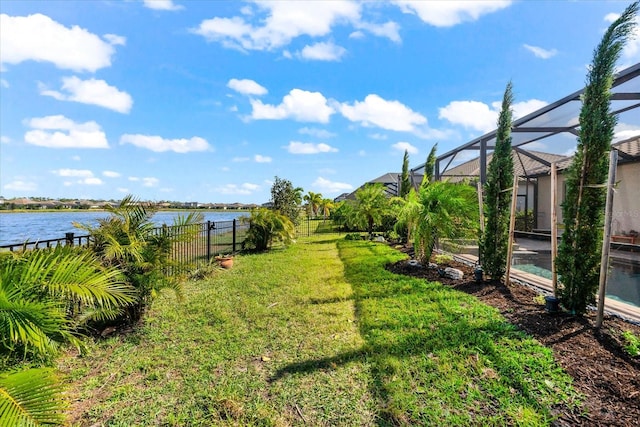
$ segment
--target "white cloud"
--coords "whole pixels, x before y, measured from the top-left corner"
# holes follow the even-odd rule
[[[636,125],[624,123],[618,123],[615,128],[614,133],[614,140],[615,142],[624,140],[635,136],[640,135],[640,126]]]
[[[550,50],[539,47],[526,44],[524,44],[523,47],[530,51],[537,57],[543,59],[548,59],[556,55],[559,52],[555,49],[550,49]]]
[[[427,1],[405,0],[393,0],[393,3],[400,7],[404,13],[415,14],[424,22],[437,27],[450,27],[468,21],[475,21],[485,14],[491,13],[507,7],[513,2],[509,0],[465,1]]]
[[[66,178],[77,178],[77,180],[73,182],[69,181],[65,182],[66,186],[72,185],[74,182],[78,184],[85,185],[102,185],[103,181],[99,178],[95,177],[92,171],[84,169],[58,169],[51,172],[58,176]]]
[[[497,126],[497,122],[501,105],[500,101],[493,102],[490,106],[482,102],[476,101],[453,101],[446,106],[439,109],[439,118],[444,119],[453,124],[460,125],[466,128],[484,132],[488,132],[494,130]],[[535,99],[524,101],[512,104],[513,115],[514,119],[522,117],[547,105],[547,103],[543,101]]]
[[[104,34],[103,37],[106,40],[112,45],[122,45],[122,46],[126,45],[126,37],[121,36],[113,34]]]
[[[362,31],[358,30],[356,31],[355,31],[350,34],[349,33],[349,38],[354,39],[362,39],[366,36],[365,35]]]
[[[24,17],[14,17],[3,14],[0,17],[0,41],[1,61],[5,64],[17,64],[29,60],[53,63],[57,68],[92,72],[111,65],[111,58],[115,51],[113,44],[121,44],[122,38],[113,38],[118,36],[108,34],[106,42],[98,36],[78,26],[66,27],[46,16],[41,14],[35,14]]]
[[[410,154],[416,154],[420,151],[416,147],[407,142],[398,142],[392,145],[392,147],[396,150],[402,152],[406,151]]]
[[[145,177],[143,178],[142,179],[142,185],[145,187],[154,187],[158,185],[159,181],[160,180],[154,177]]]
[[[3,188],[7,190],[25,192],[34,192],[37,188],[37,184],[33,182],[29,182],[21,180],[14,180],[4,185]]]
[[[102,172],[103,176],[110,178],[117,178],[121,176],[121,174],[117,172],[113,171],[106,170]]]
[[[220,42],[226,47],[248,50],[271,50],[288,45],[294,38],[304,35],[312,37],[321,37],[330,33],[333,26],[340,23],[356,22],[360,20],[361,5],[355,2],[341,0],[327,1],[303,2],[299,1],[286,2],[282,1],[257,3],[258,7],[268,15],[264,17],[255,17],[256,27],[242,17],[223,18],[217,17],[202,21],[199,26],[191,31],[204,37],[209,41]]]
[[[512,104],[513,116],[514,120],[525,116],[531,113],[540,109],[548,104],[547,102],[540,100],[535,99],[531,99],[526,101],[518,102]],[[496,106],[496,111],[499,111],[499,108],[501,108],[501,104],[499,102]]]
[[[193,137],[189,139],[165,139],[159,136],[144,135],[136,134],[123,134],[120,139],[120,144],[130,144],[156,152],[172,151],[178,153],[185,153],[197,151],[207,151],[210,147],[208,143],[205,139],[198,137]]]
[[[385,140],[389,137],[387,135],[378,133],[373,133],[375,134],[370,134],[369,137],[376,140]]]
[[[328,61],[339,61],[346,52],[346,49],[331,42],[321,42],[311,45],[306,45],[299,54],[301,58],[309,60]]]
[[[5,144],[9,144],[11,142],[11,138],[8,137],[4,135],[3,135],[1,136],[0,137],[0,143]]]
[[[128,177],[128,180],[132,182],[136,182],[140,181],[140,178],[135,176],[132,176]]]
[[[244,183],[240,185],[234,184],[225,184],[227,185],[216,187],[215,191],[222,194],[231,195],[251,195],[261,187],[255,184],[249,183]]]
[[[248,157],[234,157],[233,159],[232,157],[232,162],[246,162],[252,160]]]
[[[272,158],[267,156],[263,156],[263,155],[258,154],[254,156],[254,161],[258,163],[270,163],[272,162]]]
[[[94,176],[93,172],[89,170],[83,169],[58,169],[51,172],[58,176],[63,177],[86,178],[90,178]]]
[[[401,38],[399,34],[399,25],[392,21],[390,21],[383,24],[376,24],[364,22],[360,22],[356,24],[356,28],[364,29],[379,37],[385,37],[389,39],[394,42],[399,43],[401,42]],[[361,38],[365,35],[359,31],[350,34],[348,38]]]
[[[375,94],[369,94],[363,102],[356,101],[353,105],[345,104],[341,104],[340,111],[344,117],[354,122],[359,122],[364,126],[369,126],[373,125],[384,129],[398,131],[414,131],[417,125],[422,125],[427,123],[427,119],[423,116],[415,112],[398,101],[388,101]]]
[[[120,193],[126,194],[130,193],[129,189],[127,188],[122,187],[118,187],[117,190]]]
[[[264,95],[268,93],[267,89],[260,85],[256,82],[252,80],[248,79],[233,79],[229,80],[227,86],[232,89],[242,94],[247,95],[258,95],[256,96]]]
[[[258,120],[261,119],[280,120],[288,118],[303,122],[314,122],[327,123],[334,110],[329,106],[326,98],[319,92],[311,92],[298,89],[292,89],[283,99],[281,104],[277,105],[264,104],[259,100],[251,100],[252,110],[251,118]]]
[[[33,129],[26,132],[24,138],[25,142],[33,145],[52,148],[109,148],[106,136],[99,125],[93,121],[82,123],[77,123],[61,115],[55,115],[38,118],[33,118],[27,121],[27,125]]]
[[[313,143],[306,143],[294,141],[291,141],[286,148],[289,153],[294,154],[313,154],[335,152],[339,150],[324,143],[315,144]]]
[[[351,190],[353,189],[353,186],[347,183],[335,182],[328,180],[322,177],[318,177],[312,184],[312,187],[317,189],[324,193],[330,194],[331,193],[339,193]]]
[[[133,103],[131,96],[127,93],[119,90],[115,87],[108,84],[103,80],[90,79],[86,80],[82,80],[75,76],[63,78],[62,90],[68,93],[63,93],[47,89],[43,86],[40,87],[40,95],[50,96],[58,100],[67,101],[72,101],[87,104],[95,105],[110,109],[122,113],[129,113]]]
[[[81,157],[77,155],[75,155],[70,158],[75,161],[80,161],[81,159]]]
[[[337,136],[336,135],[336,134],[331,132],[324,129],[322,129],[305,127],[298,130],[298,133],[313,136],[319,138],[325,139],[329,138]]]
[[[174,4],[172,0],[144,0],[144,6],[150,9],[158,10],[175,11],[183,9],[183,6]]]
[[[439,118],[448,120],[451,124],[461,125],[465,127],[484,132],[487,132],[495,128],[498,115],[496,111],[490,108],[487,104],[477,101],[452,101],[446,106],[439,109]]]
[[[3,79],[0,79],[0,87],[7,88],[11,87],[10,86],[7,80]]]

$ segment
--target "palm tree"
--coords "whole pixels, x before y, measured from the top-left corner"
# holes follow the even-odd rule
[[[327,216],[329,216],[330,212],[335,206],[333,200],[329,199],[323,198],[319,204],[319,208],[322,212],[324,221],[326,221]]]
[[[438,181],[421,188],[419,195],[420,208],[414,234],[414,245],[416,249],[416,257],[423,263],[428,263],[438,238],[442,237],[449,238],[461,238],[470,236],[476,230],[479,216],[476,193],[474,188],[466,184],[460,183],[456,184]]]
[[[316,193],[309,191],[307,195],[305,195],[303,199],[307,202],[307,212],[309,216],[317,216],[319,206],[322,200],[322,193]]]
[[[400,234],[400,230],[406,228],[406,241],[411,242],[413,233],[417,224],[421,205],[419,199],[418,194],[415,189],[412,188],[405,198],[397,197],[393,198],[391,202],[394,206],[395,211],[395,215],[397,219],[395,230]]]
[[[59,247],[49,250],[37,250],[0,257],[0,351],[12,354],[34,355],[44,357],[54,355],[60,344],[70,342],[81,348],[81,343],[77,337],[77,327],[92,319],[102,320],[115,317],[129,304],[134,301],[135,289],[120,280],[122,274],[118,269],[101,266],[99,261],[90,253],[67,247]]]
[[[374,225],[381,223],[383,217],[389,210],[389,201],[386,196],[384,184],[378,183],[369,183],[357,191],[355,195],[356,201],[354,207],[354,214],[356,222],[366,227],[370,238],[372,237]]]
[[[150,220],[157,211],[156,207],[139,201],[129,194],[115,207],[108,207],[109,217],[98,221],[98,226],[82,224],[74,224],[79,228],[83,229],[90,233],[93,239],[92,249],[106,266],[116,266],[123,271],[128,281],[137,291],[136,303],[128,308],[126,316],[128,321],[133,322],[138,321],[155,296],[163,289],[170,288],[180,295],[181,286],[175,275],[164,274],[175,264],[170,257],[175,242],[192,240],[198,232],[200,228],[190,226],[203,222],[202,214],[191,213],[185,216],[179,216],[174,219],[173,230],[180,229],[181,233],[173,233],[168,228],[164,228],[159,232],[155,231],[156,225]]]
[[[250,222],[250,227],[243,243],[244,247],[262,251],[271,248],[274,242],[278,241],[287,244],[294,238],[295,227],[292,221],[286,216],[277,211],[264,208],[259,208],[252,211],[250,217],[242,217],[241,220]]]

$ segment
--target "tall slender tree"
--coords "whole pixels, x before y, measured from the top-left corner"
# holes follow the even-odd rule
[[[611,24],[594,52],[594,57],[587,76],[587,83],[582,99],[582,106],[579,119],[580,126],[576,153],[566,175],[566,199],[562,205],[565,229],[555,262],[563,285],[560,290],[561,301],[566,308],[576,314],[583,314],[588,304],[595,301],[595,293],[598,286],[603,233],[602,226],[606,194],[604,186],[608,171],[608,158],[606,154],[611,148],[611,144],[617,119],[610,111],[610,99],[615,65],[625,44],[635,29],[635,20],[640,3],[636,1],[629,6],[618,19]]]
[[[437,148],[437,142],[431,149],[426,161],[425,166],[425,172],[421,183],[421,187],[425,187],[431,182],[433,181],[435,173],[436,156]]]
[[[506,87],[502,102],[502,108],[499,116],[495,147],[488,171],[484,197],[484,210],[486,221],[485,229],[479,243],[480,257],[483,269],[494,279],[501,280],[506,272],[508,247],[511,194],[509,190],[513,185],[514,166],[511,151],[511,137],[512,115],[511,107],[513,100],[512,85],[510,81]]]
[[[401,179],[399,196],[404,198],[408,195],[411,188],[411,185],[409,177],[409,155],[407,150],[405,150],[403,160]]]

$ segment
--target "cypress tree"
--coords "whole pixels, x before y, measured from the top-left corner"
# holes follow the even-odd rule
[[[579,118],[580,127],[576,154],[566,174],[566,197],[562,206],[565,229],[555,262],[561,281],[560,297],[563,305],[573,313],[580,315],[585,312],[588,304],[595,302],[595,293],[598,286],[603,232],[603,220],[606,197],[606,191],[603,185],[606,181],[608,172],[608,158],[617,118],[610,113],[610,100],[615,64],[626,42],[635,29],[635,18],[640,3],[636,1],[630,5],[618,19],[611,24],[594,52],[593,61],[588,72],[586,88],[582,97],[582,106]]]
[[[405,150],[403,160],[401,179],[399,196],[405,199],[408,194],[411,188],[411,184],[409,178],[409,157],[408,152],[409,151]]]
[[[510,209],[513,181],[514,168],[513,163],[511,141],[512,112],[511,107],[513,100],[512,85],[510,81],[506,87],[502,102],[502,109],[499,116],[495,147],[492,159],[488,167],[487,179],[484,189],[484,211],[486,222],[484,233],[480,238],[479,247],[483,270],[494,279],[498,280],[502,279],[506,271],[508,246]]]
[[[429,183],[433,181],[434,176],[435,172],[436,154],[437,148],[437,142],[431,149],[426,161],[425,166],[425,173],[421,183],[421,187],[426,187]]]

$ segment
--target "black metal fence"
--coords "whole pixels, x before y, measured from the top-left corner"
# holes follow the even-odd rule
[[[163,234],[170,237],[173,242],[172,255],[173,260],[181,265],[201,265],[208,262],[217,255],[235,253],[241,250],[250,224],[235,219],[231,221],[221,221],[217,222],[209,221],[197,224],[184,226],[165,226],[154,228],[153,233],[157,235]],[[17,251],[41,249],[59,246],[75,246],[88,247],[92,242],[92,235],[77,236],[73,233],[66,233],[65,237],[54,239],[50,239],[3,245],[0,246],[0,251]]]
[[[319,234],[335,234],[340,235],[345,233],[330,220],[306,218],[296,225],[295,232],[296,238],[303,237],[308,237]]]

